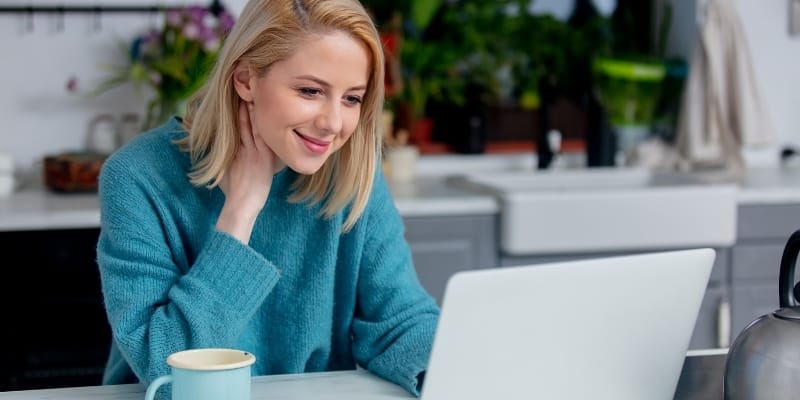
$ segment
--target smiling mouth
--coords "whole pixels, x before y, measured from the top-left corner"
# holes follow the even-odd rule
[[[318,154],[322,154],[326,152],[330,146],[331,142],[324,141],[313,137],[306,136],[296,131],[293,132],[299,137],[306,148],[313,153]]]

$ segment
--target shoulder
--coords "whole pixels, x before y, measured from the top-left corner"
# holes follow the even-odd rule
[[[388,183],[381,168],[377,168],[374,176],[373,183],[366,209],[359,222],[369,225],[383,225],[399,223],[400,217],[397,209]],[[373,221],[380,221],[379,223]]]
[[[190,163],[188,155],[180,150],[174,142],[187,134],[181,125],[178,119],[173,118],[164,124],[151,130],[141,133],[114,153],[104,162],[101,172],[101,179],[108,178],[118,175],[123,175],[129,179],[139,175],[148,179],[159,178],[163,181],[176,172],[180,172],[184,177],[188,170]]]
[[[163,196],[167,193],[184,193],[191,189],[188,174],[190,167],[189,155],[179,149],[174,141],[186,134],[178,120],[173,119],[163,125],[152,130],[142,133],[123,146],[106,159],[100,171],[98,191],[101,203],[112,204],[116,202],[127,204],[138,201],[144,201],[149,198]]]

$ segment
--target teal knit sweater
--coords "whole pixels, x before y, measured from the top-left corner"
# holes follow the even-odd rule
[[[177,117],[155,130],[142,134],[112,155],[103,166],[99,183],[101,229],[97,250],[105,306],[114,338],[104,377],[104,384],[139,382],[146,384],[170,370],[165,361],[168,354],[185,349],[208,347],[227,347],[245,350],[257,356],[252,375],[280,374],[353,369],[358,365],[419,395],[417,376],[426,369],[439,311],[435,301],[420,287],[403,233],[403,226],[382,174],[378,174],[366,210],[352,230],[342,235],[345,211],[330,219],[319,217],[320,205],[292,204],[286,200],[296,173],[287,168],[275,175],[269,197],[254,226],[249,246],[214,228],[225,197],[219,188],[193,187],[186,178],[191,164],[187,153],[179,151],[172,141],[186,134]]]

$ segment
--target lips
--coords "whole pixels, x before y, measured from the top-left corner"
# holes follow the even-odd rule
[[[331,142],[326,141],[304,135],[299,133],[299,132],[294,131],[300,139],[304,146],[311,152],[315,154],[323,154],[327,151],[330,146]]]

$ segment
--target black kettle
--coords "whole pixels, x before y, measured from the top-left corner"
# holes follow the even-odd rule
[[[800,284],[794,286],[795,265],[800,251],[800,229],[791,235],[784,249],[780,265],[779,286],[779,309],[770,314],[758,317],[742,330],[729,348],[725,368],[723,390],[725,400],[738,400],[742,399],[755,400],[765,399],[776,400],[800,397],[800,306],[797,301],[800,297]]]

